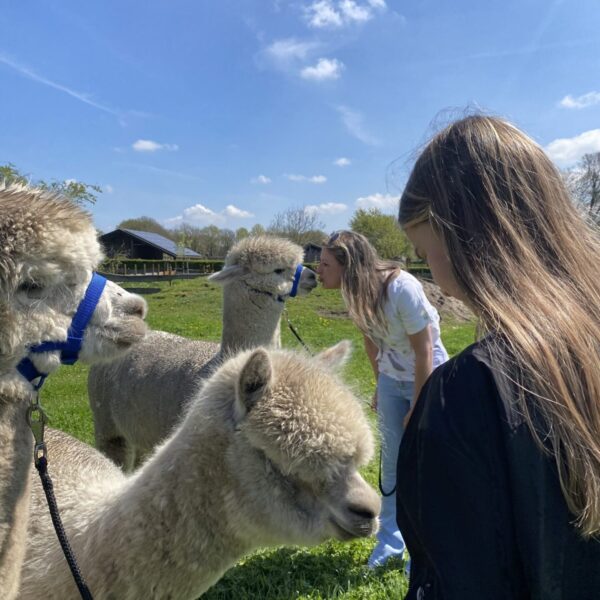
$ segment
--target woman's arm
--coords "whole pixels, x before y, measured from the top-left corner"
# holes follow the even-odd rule
[[[414,334],[408,336],[411,347],[415,355],[415,384],[413,402],[410,410],[405,418],[404,423],[405,427],[408,422],[413,411],[420,392],[425,382],[431,373],[433,368],[433,346],[430,325],[427,325],[424,329]]]
[[[363,334],[365,350],[370,361],[374,373],[376,388],[377,384],[379,372],[378,368],[377,357],[379,350],[375,343],[373,342],[371,338],[364,334]],[[373,410],[377,410],[377,388],[375,391],[372,401],[371,406]]]

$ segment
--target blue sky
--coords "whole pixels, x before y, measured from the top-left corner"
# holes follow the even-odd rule
[[[317,213],[328,231],[345,226],[357,207],[378,207],[391,214],[416,151],[438,125],[470,106],[507,117],[535,138],[562,168],[574,164],[583,153],[600,151],[600,1],[508,0],[499,1],[435,0],[165,0],[84,2],[69,0],[34,2],[3,2],[0,50],[0,163],[11,162],[34,178],[83,181],[100,185],[105,190],[92,210],[97,227],[106,232],[124,218],[150,216],[169,226],[182,222],[233,228],[269,223],[276,211],[302,206]]]

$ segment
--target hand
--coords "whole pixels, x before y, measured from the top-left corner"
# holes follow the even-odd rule
[[[371,403],[371,409],[376,412],[377,410],[378,401],[377,398],[377,389],[376,389],[373,395]]]

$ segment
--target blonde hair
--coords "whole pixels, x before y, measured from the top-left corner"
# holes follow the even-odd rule
[[[485,329],[492,332],[490,350],[500,369],[519,385],[516,404],[538,444],[554,455],[564,497],[584,537],[600,533],[600,279],[596,262],[600,254],[600,236],[582,218],[573,205],[559,172],[537,144],[508,122],[494,117],[472,116],[453,123],[433,138],[416,162],[401,199],[399,221],[405,227],[428,221],[440,235],[447,249],[457,283],[478,314]]]
[[[364,235],[350,231],[339,231],[332,234],[323,248],[331,252],[337,262],[344,267],[341,280],[341,293],[351,318],[360,330],[369,337],[377,337],[387,332],[388,328],[387,320],[383,310],[383,306],[387,297],[387,284],[400,270],[400,265],[396,262],[380,259],[375,249]]]

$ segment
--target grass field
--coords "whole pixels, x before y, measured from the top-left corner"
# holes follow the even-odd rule
[[[343,544],[334,541],[311,549],[283,548],[255,553],[242,561],[202,597],[211,600],[274,600],[311,599],[377,600],[402,598],[407,586],[398,560],[374,571],[367,570],[365,565],[374,543],[372,539]],[[362,346],[362,338],[346,315],[339,293],[318,288],[310,296],[288,301],[289,318],[311,350],[320,350],[342,339],[351,339],[354,343],[353,357],[345,369],[345,378],[365,404],[366,412],[374,389],[374,378]],[[152,327],[188,337],[219,341],[221,330],[221,289],[202,279],[164,283],[137,284],[136,290],[142,291],[149,304],[148,323]],[[64,367],[49,379],[43,389],[42,400],[50,416],[51,425],[68,432],[86,442],[93,443],[93,427],[86,392],[87,366]],[[473,341],[475,330],[474,323],[463,324],[442,322],[442,336],[449,353],[454,354]],[[282,322],[282,342],[285,347],[301,348],[287,326],[284,318]],[[362,473],[376,487],[377,466],[375,460]],[[50,453],[50,473],[52,468]]]

